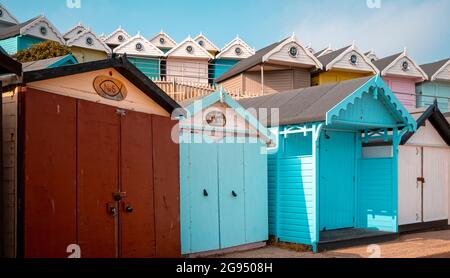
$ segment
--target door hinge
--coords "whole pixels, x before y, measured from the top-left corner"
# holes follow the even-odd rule
[[[117,108],[116,113],[121,116],[126,116],[126,111],[123,109],[118,109]]]

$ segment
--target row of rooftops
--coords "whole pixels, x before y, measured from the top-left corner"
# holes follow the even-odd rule
[[[366,70],[374,74],[388,75],[390,69],[400,62],[403,69],[403,75],[423,81],[428,80],[433,81],[437,80],[450,81],[450,75],[442,73],[450,68],[450,58],[418,66],[405,50],[401,52],[378,60],[378,58],[374,51],[364,53],[359,50],[354,43],[348,46],[336,50],[329,46],[316,52],[309,46],[305,46],[293,36],[275,43],[256,51],[240,38],[237,37],[220,49],[203,34],[200,34],[194,38],[190,37],[179,43],[174,40],[166,33],[162,31],[151,38],[147,39],[139,33],[135,36],[130,36],[124,29],[120,27],[108,36],[97,36],[92,30],[79,23],[62,35],[54,25],[44,16],[39,16],[21,23],[0,4],[0,41],[13,37],[27,34],[57,41],[70,47],[78,47],[103,51],[109,54],[115,53],[120,54],[126,54],[132,56],[176,58],[221,59],[233,59],[241,61],[215,81],[221,82],[263,63],[275,62],[272,56],[284,46],[293,45],[289,50],[295,51],[295,55],[291,55],[292,65],[309,68],[314,72],[330,71],[341,58],[350,53],[356,53],[355,58],[360,60],[353,64],[362,63],[366,65]]]

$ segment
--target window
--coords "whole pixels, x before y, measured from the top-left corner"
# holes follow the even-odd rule
[[[235,50],[236,55],[238,55],[238,56],[242,54],[242,49],[239,47],[238,46]]]
[[[164,45],[165,44],[165,40],[162,36],[159,40],[160,44]]]
[[[409,69],[409,65],[408,61],[404,61],[402,64],[402,70],[404,71],[408,71]]]
[[[226,117],[224,113],[220,111],[210,111],[205,117],[205,119],[208,125],[214,127],[225,127],[226,125]]]
[[[0,17],[4,16],[3,15],[3,10],[0,9]]]
[[[350,60],[351,64],[356,65],[358,61],[358,59],[357,55],[353,54],[352,56],[351,54]]]
[[[190,46],[187,46],[186,50],[188,53],[192,53],[193,51],[193,47],[189,45]]]
[[[89,36],[86,40],[87,45],[93,45],[94,43],[92,38],[90,37]]]
[[[393,157],[393,146],[389,145],[385,145],[387,146],[363,146],[363,150],[362,148],[363,153],[362,155],[364,159],[379,158],[389,158]]]
[[[135,45],[137,51],[142,51],[144,47],[143,46],[141,43],[137,43],[136,46]]]
[[[298,50],[297,47],[291,47],[289,50],[289,54],[290,56],[295,58],[295,56],[296,58],[298,54]]]
[[[199,45],[203,47],[205,43],[203,42],[205,41],[201,40],[198,42]]]
[[[119,35],[118,38],[119,42],[123,42],[124,40],[124,36],[123,35]]]
[[[45,36],[46,36],[48,32],[46,27],[42,26],[40,29],[40,33]]]

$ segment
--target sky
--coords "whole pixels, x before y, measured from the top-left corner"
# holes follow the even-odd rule
[[[147,37],[151,37],[162,29],[178,42],[190,35],[195,36],[201,31],[220,48],[238,35],[255,48],[259,49],[294,33],[301,42],[306,45],[310,44],[317,51],[330,45],[336,49],[349,45],[354,41],[359,49],[363,51],[374,50],[380,58],[400,52],[406,47],[410,55],[420,64],[439,60],[450,57],[450,0],[219,0],[80,0],[81,8],[69,8],[67,2],[75,2],[79,0],[0,0],[3,5],[21,22],[38,15],[43,14],[63,33],[79,22],[89,27],[98,34],[109,34],[120,26],[133,36],[138,32]]]

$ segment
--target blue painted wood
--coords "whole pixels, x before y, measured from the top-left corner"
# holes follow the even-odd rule
[[[14,37],[3,40],[0,40],[0,47],[1,47],[10,55],[17,53],[18,49],[18,37]]]
[[[225,59],[216,59],[213,68],[214,75],[214,79],[218,78],[221,76],[234,66],[239,62],[239,60]]]
[[[434,103],[435,99],[437,100],[439,108],[442,112],[450,112],[450,83],[434,81],[432,82],[425,82],[417,85],[416,89],[417,95],[417,107],[421,108],[424,107],[428,107]]]
[[[159,78],[160,76],[160,60],[155,58],[150,59],[134,57],[128,57],[128,60],[133,64],[150,79],[155,78]]]
[[[261,143],[247,143],[243,146],[244,156],[244,173],[245,191],[245,227],[246,243],[251,243],[268,240],[268,191],[267,187],[268,179],[267,171],[268,166],[267,159],[267,155],[263,152],[267,147]]]
[[[32,37],[30,36],[19,36],[18,39],[18,51],[30,48],[32,46],[35,44],[40,43],[45,41],[44,39]]]
[[[355,219],[355,170],[355,134],[350,132],[323,131],[320,142],[321,146],[320,151],[320,183],[319,187],[320,193],[320,230],[332,230],[348,228],[353,228]]]
[[[226,143],[218,145],[219,175],[219,194],[220,226],[220,245],[222,249],[241,245],[246,242],[245,237],[245,209],[244,173],[244,156],[242,144],[229,144]]]
[[[78,62],[73,55],[67,55],[67,56],[54,63],[47,68],[55,68],[57,67],[71,65],[78,64]]]

